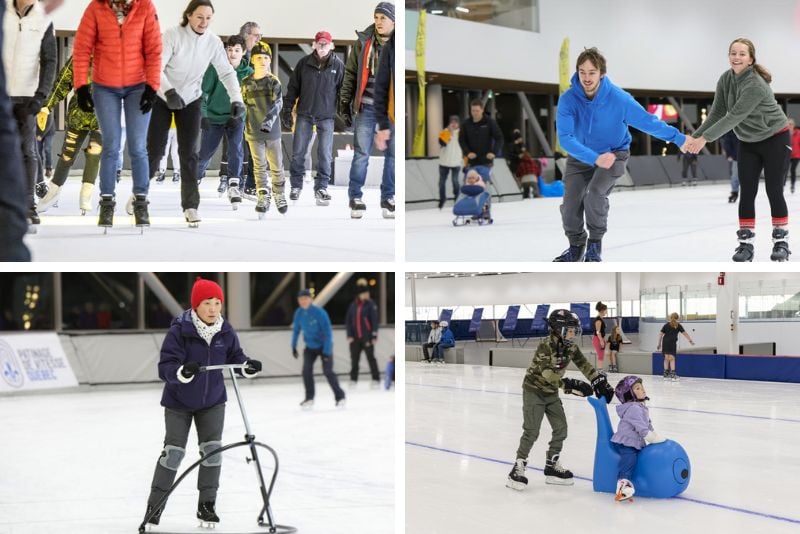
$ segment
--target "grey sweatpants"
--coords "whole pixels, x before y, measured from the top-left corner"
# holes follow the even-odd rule
[[[584,227],[584,216],[589,239],[601,240],[606,232],[609,207],[608,196],[618,178],[624,174],[626,163],[629,157],[629,151],[616,151],[617,160],[609,170],[592,165],[588,165],[570,156],[567,161],[565,173],[563,179],[565,190],[561,210],[563,227],[570,245],[583,246],[587,239],[587,233]]]
[[[185,451],[192,420],[195,422],[201,454],[204,450],[210,452],[221,446],[221,439],[224,423],[225,403],[194,412],[182,412],[165,407],[165,419],[166,433],[164,441],[164,448],[157,463],[147,504],[156,505],[173,484],[182,456],[181,450]],[[220,477],[222,454],[211,457],[209,466],[201,462],[198,477],[199,502],[215,501]]]
[[[548,395],[538,394],[523,387],[523,431],[517,452],[516,458],[527,459],[531,449],[538,438],[543,417],[546,416],[552,429],[552,436],[548,450],[548,456],[553,453],[561,453],[563,442],[567,436],[567,422],[563,406],[558,393]]]
[[[280,139],[265,141],[248,141],[253,161],[254,170],[253,172],[257,190],[270,190],[269,183],[267,180],[267,172],[271,177],[271,189],[273,194],[282,194],[284,190],[285,179],[282,158],[282,145]]]

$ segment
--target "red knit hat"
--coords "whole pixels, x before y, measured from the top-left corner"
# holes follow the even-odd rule
[[[191,301],[192,309],[196,309],[202,301],[212,298],[217,298],[224,303],[224,297],[222,289],[218,284],[210,280],[203,279],[198,276],[193,286],[191,294]]]

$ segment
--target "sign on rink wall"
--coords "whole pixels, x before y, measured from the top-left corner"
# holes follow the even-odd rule
[[[78,384],[56,333],[26,333],[24,334],[6,335],[0,336],[0,392],[70,387],[74,387]]]

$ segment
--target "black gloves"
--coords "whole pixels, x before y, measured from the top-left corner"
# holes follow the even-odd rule
[[[236,118],[230,117],[226,122],[225,126],[230,129],[236,128],[241,121],[241,119],[240,118]]]
[[[295,359],[297,359],[299,356],[298,352],[296,348],[293,348],[292,350],[292,354]]]
[[[245,115],[245,107],[243,103],[239,102],[231,102],[231,117],[234,119],[238,119]]]
[[[352,127],[353,123],[352,112],[351,114],[349,103],[339,102],[337,113],[347,129],[348,128]]]
[[[167,107],[171,110],[178,110],[183,109],[186,105],[184,101],[181,96],[177,93],[174,88],[165,92]]]
[[[291,111],[287,111],[289,112],[284,112],[281,116],[282,127],[286,130],[291,131],[294,125]]]
[[[208,118],[204,117],[202,118],[201,119],[201,130],[209,130],[211,125],[211,124]]]
[[[183,365],[180,374],[183,378],[191,380],[199,371],[200,365],[196,362],[188,362]]]
[[[262,370],[262,363],[257,360],[251,359],[246,362],[246,366],[243,371],[246,376],[252,376],[256,374]]]
[[[90,113],[94,111],[94,104],[91,93],[91,88],[89,84],[88,84],[81,87],[76,90],[76,94],[79,108],[86,113]]]
[[[28,102],[26,107],[27,115],[34,115],[38,114],[41,109],[43,105],[43,99],[39,96],[33,96]]]
[[[592,380],[591,385],[597,398],[605,397],[607,404],[610,403],[613,398],[614,394],[614,390],[608,383],[606,378],[604,374],[599,374]]]
[[[145,85],[144,91],[140,100],[140,111],[145,114],[151,111],[154,102],[157,95],[155,90],[149,85]]]
[[[580,380],[568,378],[563,378],[564,386],[564,391],[565,393],[583,397],[591,396],[593,392],[592,387],[587,383]]]

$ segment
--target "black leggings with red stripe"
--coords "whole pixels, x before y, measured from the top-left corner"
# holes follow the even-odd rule
[[[760,174],[764,170],[766,189],[770,204],[773,225],[782,225],[788,223],[788,210],[783,194],[784,177],[791,154],[791,133],[787,130],[762,141],[751,143],[741,141],[739,145],[738,168],[741,190],[739,201],[739,211],[740,227],[755,227],[755,202]]]

